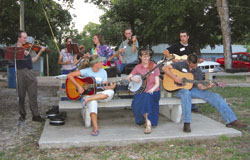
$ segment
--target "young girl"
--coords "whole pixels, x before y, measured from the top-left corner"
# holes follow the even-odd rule
[[[84,92],[84,88],[80,85],[78,84],[74,78],[75,77],[79,76],[88,77],[94,77],[97,84],[106,83],[107,83],[107,73],[103,68],[103,61],[106,59],[103,57],[101,57],[97,55],[92,55],[89,60],[87,60],[83,63],[85,63],[87,68],[82,69],[79,71],[72,72],[68,75],[68,79],[77,87],[79,93],[81,94]],[[93,129],[91,133],[92,136],[98,136],[99,132],[98,124],[97,121],[98,101],[105,101],[105,102],[109,101],[113,98],[115,85],[113,84],[110,86],[104,86],[104,91],[97,92],[96,94],[90,96],[86,96],[81,100],[83,100],[82,104],[83,106],[88,108],[90,115],[92,121]],[[84,109],[82,109],[82,113],[84,113]],[[83,117],[84,119],[84,115],[82,115]]]

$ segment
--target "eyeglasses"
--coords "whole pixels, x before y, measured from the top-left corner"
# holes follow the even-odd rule
[[[149,58],[151,56],[147,55],[142,55],[142,58]]]

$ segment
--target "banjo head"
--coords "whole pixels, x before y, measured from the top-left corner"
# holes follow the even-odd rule
[[[132,77],[136,77],[140,78],[140,82],[136,83],[138,82],[133,81],[129,82],[128,88],[131,92],[135,92],[139,90],[142,85],[142,81],[143,82],[140,75],[136,75]]]

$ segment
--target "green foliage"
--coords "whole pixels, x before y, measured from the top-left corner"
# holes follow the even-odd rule
[[[46,11],[54,33],[55,35],[65,26],[69,26],[72,19],[70,13],[66,10],[62,9],[61,5],[53,1],[45,0],[41,1],[31,0],[29,1],[24,1],[24,14],[25,30],[29,35],[34,37],[44,43],[51,38],[51,32],[44,14],[42,5],[42,3]],[[14,44],[17,40],[16,33],[19,29],[19,11],[20,9],[18,0],[14,0],[10,1],[1,0],[0,13],[1,20],[0,23],[0,43],[9,44]]]
[[[177,0],[143,0],[145,1],[137,0],[85,0],[98,5],[105,10],[105,14],[101,19],[101,27],[108,26],[105,31],[114,31],[104,37],[109,40],[114,45],[118,44],[117,40],[115,35],[123,32],[125,26],[129,26],[133,29],[134,33],[139,36],[138,38],[140,45],[152,45],[162,43],[166,43],[170,44],[179,40],[178,34],[180,30],[184,29],[190,32],[190,42],[195,48],[197,52],[206,45],[213,47],[217,44],[222,44],[221,26],[216,4],[214,0],[199,1]],[[249,11],[250,1],[239,0],[239,1],[228,0],[229,4],[231,24],[232,38],[232,43],[246,42],[249,37],[249,16],[246,16]],[[117,31],[120,28],[120,32],[117,32],[112,27],[116,26]],[[118,27],[120,23],[123,27]],[[113,39],[106,38],[107,37],[111,37]]]
[[[100,33],[100,25],[98,24],[94,24],[96,23],[89,22],[86,26],[85,24],[83,31],[81,33],[82,44],[85,45],[85,51],[90,52],[91,48],[93,48],[93,44],[92,39],[94,35]]]
[[[44,8],[47,14],[50,25],[53,32],[57,41],[57,45],[59,46],[59,50],[64,48],[64,42],[65,38],[69,36],[72,37],[73,41],[78,43],[82,43],[82,38],[74,28],[74,24],[71,23],[72,17],[67,9],[63,9],[62,6],[55,1],[45,0],[24,0],[24,14],[25,30],[29,36],[36,37],[36,40],[42,45],[47,46],[53,51],[49,55],[50,75],[58,75],[60,72],[60,67],[57,62],[59,55],[58,50],[54,43],[51,31],[44,13],[43,8]],[[4,0],[0,0],[0,19],[1,17],[0,26],[0,43],[8,45],[16,43],[17,39],[16,33],[19,29],[19,13],[20,9],[19,4],[19,0],[14,0],[8,1]],[[73,0],[64,0],[68,7],[72,7]],[[46,60],[43,66],[45,66],[44,70],[46,73],[47,67]],[[45,58],[45,54],[41,55]]]

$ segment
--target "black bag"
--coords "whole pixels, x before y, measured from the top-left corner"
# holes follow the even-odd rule
[[[59,115],[59,106],[51,106],[53,107],[46,112],[46,117],[49,118],[56,116],[58,113]]]
[[[126,75],[129,75],[133,69],[137,64],[138,63],[132,63],[134,64],[130,64],[126,65],[124,71]]]
[[[107,68],[105,69],[107,73],[107,76],[110,77],[116,77],[117,73],[117,67],[115,66],[113,67]]]

